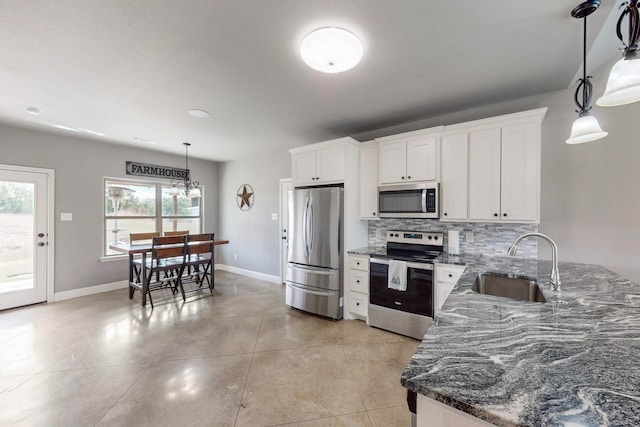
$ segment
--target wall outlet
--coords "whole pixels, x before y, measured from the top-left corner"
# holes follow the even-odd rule
[[[238,255],[236,254],[234,254],[234,260],[237,261],[238,257]]]
[[[63,221],[72,221],[72,213],[60,213],[60,220]]]
[[[465,234],[465,239],[466,243],[474,243],[474,235],[473,231],[465,231],[464,236]]]

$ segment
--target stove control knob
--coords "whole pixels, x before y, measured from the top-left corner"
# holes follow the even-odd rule
[[[431,240],[432,238],[431,234],[430,236],[429,234],[428,239]]]
[[[438,239],[438,236],[434,236],[434,238],[437,242]]]
[[[399,234],[397,233],[396,232],[395,237],[399,237]]]

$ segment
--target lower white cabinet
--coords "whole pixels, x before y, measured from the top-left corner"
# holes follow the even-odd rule
[[[360,255],[349,255],[349,261],[348,280],[345,294],[347,297],[347,308],[349,312],[348,318],[357,318],[367,320],[368,316],[369,282],[369,257]]]
[[[449,295],[457,282],[465,270],[465,266],[441,264],[436,264],[434,269],[435,277],[434,281],[435,283],[435,300],[434,315],[437,315]]]
[[[420,394],[417,394],[417,427],[490,427],[494,425],[457,409]]]

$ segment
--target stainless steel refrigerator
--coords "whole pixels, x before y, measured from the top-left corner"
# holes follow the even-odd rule
[[[340,320],[343,316],[343,286],[342,263],[343,223],[343,189],[339,187],[289,189],[289,221],[288,225],[289,235],[288,242],[286,286],[286,304],[297,309]]]

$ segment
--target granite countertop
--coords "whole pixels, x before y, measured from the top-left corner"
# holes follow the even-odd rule
[[[504,257],[461,256],[439,257],[438,262],[467,264],[465,271],[401,377],[401,382],[406,388],[500,426],[547,426],[552,425],[581,426],[640,426],[640,286],[600,266],[560,262],[561,292],[553,292],[549,283],[551,262]],[[475,293],[471,289],[476,272],[506,272],[539,278],[547,303],[526,302]]]

